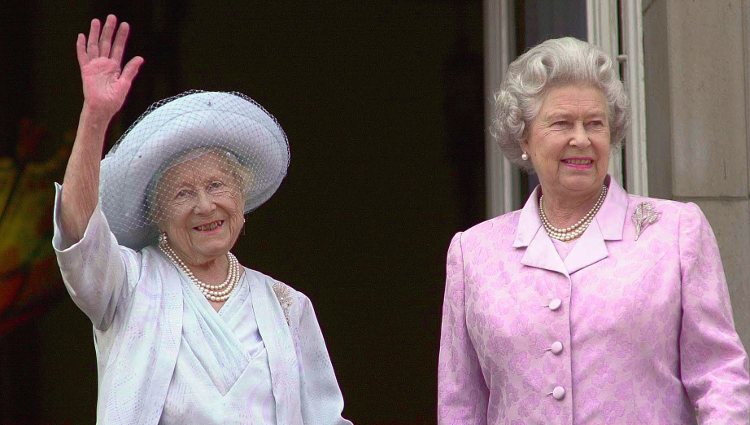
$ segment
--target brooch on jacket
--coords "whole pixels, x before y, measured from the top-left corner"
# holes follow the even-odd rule
[[[290,309],[293,303],[292,292],[291,288],[285,284],[277,281],[273,285],[273,290],[282,309],[287,323],[290,325]]]
[[[656,222],[660,217],[661,213],[655,209],[654,205],[650,202],[641,202],[636,208],[633,214],[632,219],[635,226],[635,240],[637,241],[642,232],[647,226]]]

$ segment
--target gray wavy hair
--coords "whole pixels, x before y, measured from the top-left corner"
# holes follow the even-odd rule
[[[498,92],[494,95],[495,109],[491,131],[507,159],[526,171],[533,171],[532,161],[523,161],[521,144],[527,136],[527,129],[538,114],[545,96],[551,88],[571,84],[586,83],[600,89],[607,100],[611,147],[613,151],[621,146],[629,120],[629,101],[611,58],[596,46],[571,37],[550,39],[534,47],[511,63]]]

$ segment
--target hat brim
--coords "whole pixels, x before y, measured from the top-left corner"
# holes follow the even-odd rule
[[[148,221],[145,211],[149,185],[163,165],[186,151],[198,148],[220,148],[231,152],[241,164],[250,168],[253,174],[252,186],[245,189],[245,213],[255,209],[269,199],[278,188],[286,174],[289,162],[289,151],[286,135],[273,117],[255,102],[238,94],[219,92],[191,92],[157,107],[143,116],[129,129],[101,163],[100,196],[102,210],[119,244],[138,250],[154,242],[157,234],[156,225]]]

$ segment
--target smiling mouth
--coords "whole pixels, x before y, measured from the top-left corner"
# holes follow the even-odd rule
[[[223,226],[224,222],[224,220],[218,220],[213,222],[193,227],[193,229],[200,231],[210,231],[214,230]]]
[[[563,159],[562,162],[566,164],[573,165],[590,165],[594,162],[593,161],[592,159],[570,158],[572,159]]]

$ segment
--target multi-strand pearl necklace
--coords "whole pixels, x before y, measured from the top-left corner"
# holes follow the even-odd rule
[[[577,238],[583,234],[601,207],[607,194],[607,187],[603,185],[596,203],[589,212],[577,222],[569,227],[563,228],[556,228],[550,223],[544,211],[543,200],[543,194],[540,198],[539,205],[539,212],[541,220],[546,231],[550,237],[562,241],[569,241]]]
[[[240,275],[240,266],[238,261],[234,255],[230,252],[226,253],[229,265],[227,277],[224,282],[214,285],[208,284],[197,279],[193,273],[174,251],[170,245],[166,237],[162,236],[159,241],[159,246],[163,253],[176,265],[182,270],[208,300],[216,302],[222,302],[227,300],[230,296],[232,291],[238,283]]]

